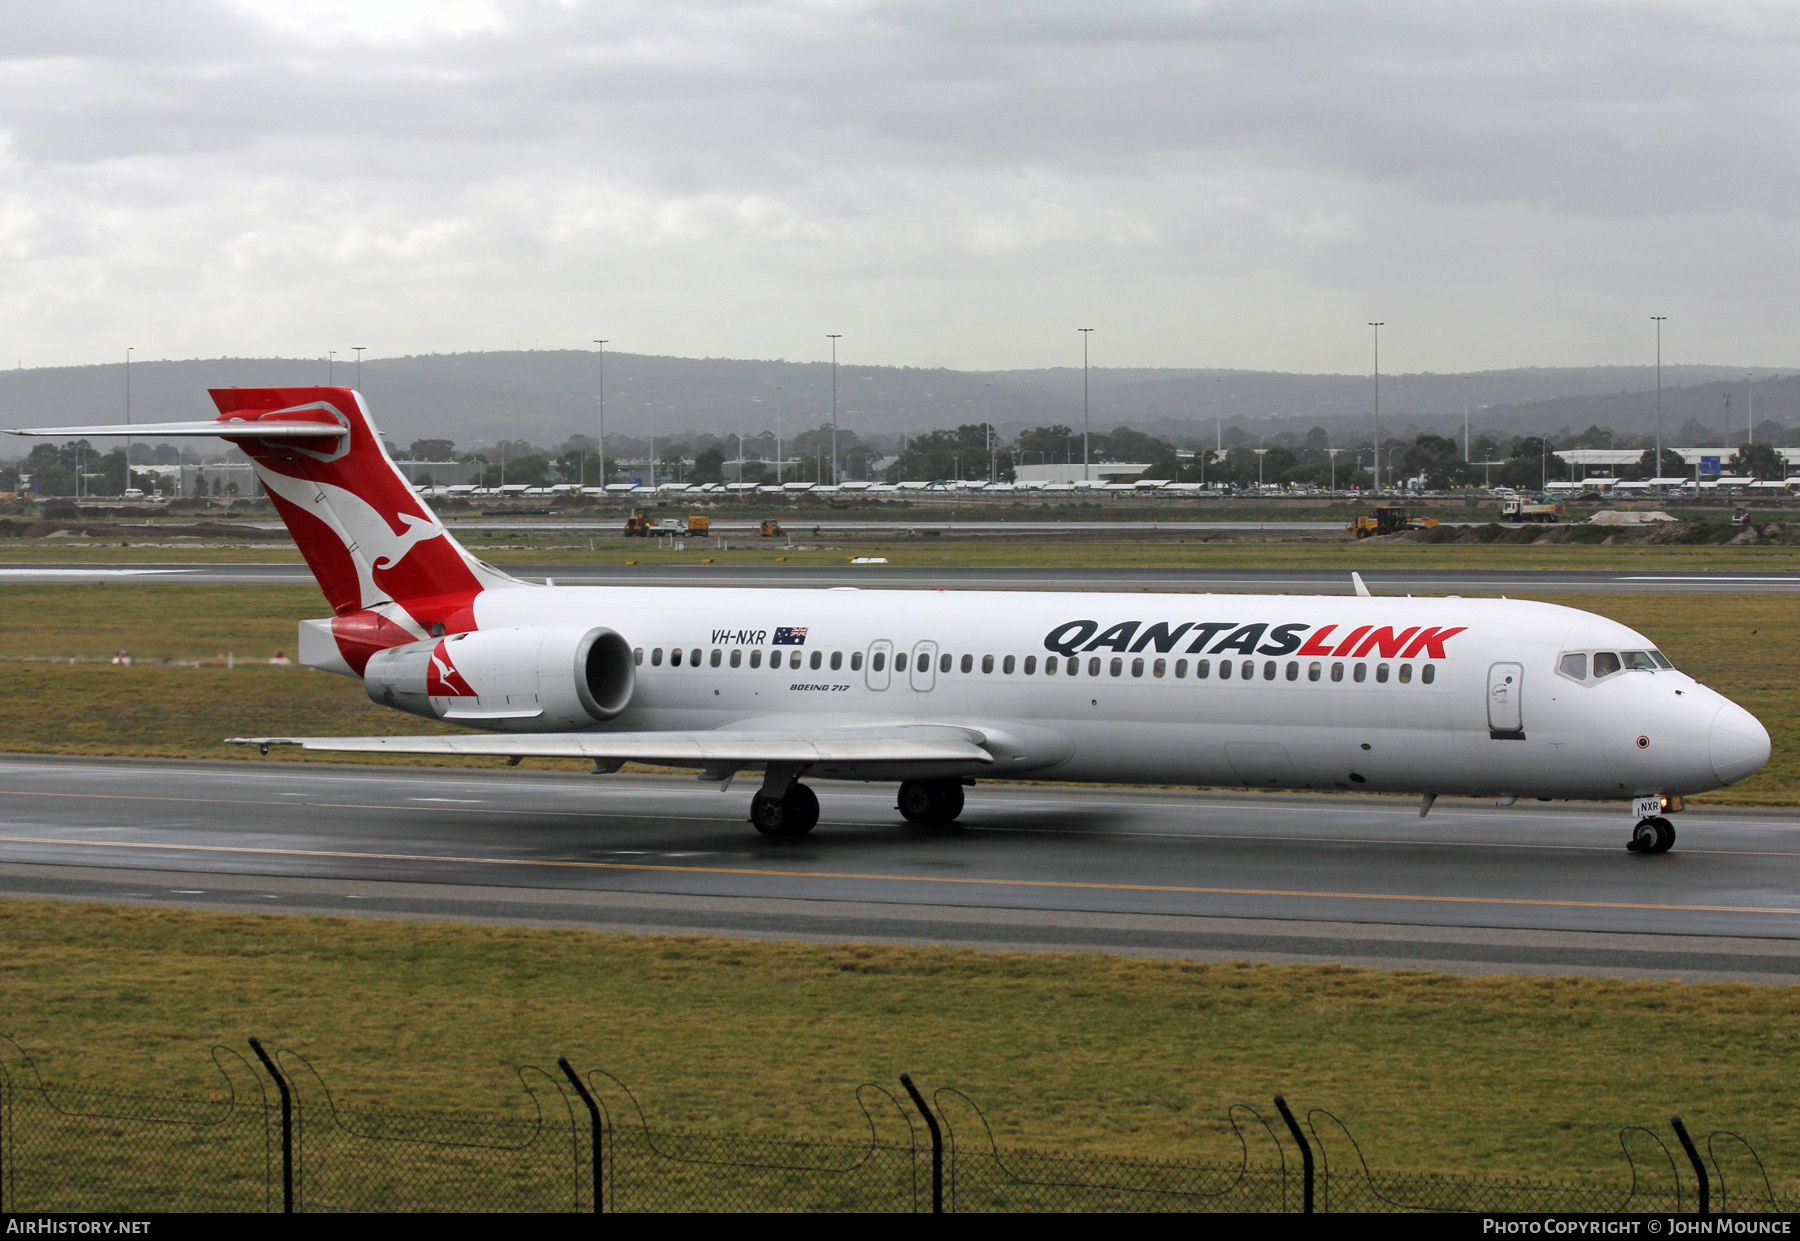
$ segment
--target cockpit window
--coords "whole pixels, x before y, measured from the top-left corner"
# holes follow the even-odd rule
[[[1559,671],[1564,675],[1577,680],[1586,680],[1588,657],[1585,653],[1569,653],[1562,656],[1559,666]]]
[[[1632,670],[1656,670],[1658,666],[1648,651],[1627,651],[1622,653],[1622,657],[1625,668]]]
[[[1596,652],[1593,658],[1593,675],[1597,679],[1611,675],[1621,670],[1622,665],[1619,656],[1612,652]]]
[[[1675,669],[1673,663],[1662,652],[1655,650],[1647,652],[1653,660],[1663,669],[1671,670]]]

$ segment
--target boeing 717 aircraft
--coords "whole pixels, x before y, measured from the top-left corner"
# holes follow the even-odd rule
[[[1666,853],[1682,797],[1744,780],[1768,761],[1770,736],[1750,713],[1676,669],[1648,638],[1616,622],[1565,606],[1496,599],[886,590],[549,586],[518,580],[468,554],[413,491],[387,454],[361,395],[344,387],[212,390],[218,418],[196,422],[27,429],[21,435],[217,436],[244,450],[320,585],[333,615],[299,622],[302,662],[358,680],[376,703],[471,730],[456,735],[232,738],[242,744],[318,751],[587,759],[603,774],[633,760],[695,770],[712,782],[759,772],[749,820],[764,835],[797,838],[815,827],[820,809],[806,776],[898,784],[897,811],[914,824],[947,825],[962,812],[965,787],[985,778],[1419,794],[1421,815],[1438,795],[1623,801],[1633,806],[1632,852]]]

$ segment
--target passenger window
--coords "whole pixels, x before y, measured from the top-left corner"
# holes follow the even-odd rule
[[[1188,668],[1188,662],[1184,659],[1178,659],[1175,664],[1174,672],[1177,679],[1186,679]]]
[[[951,670],[953,658],[950,654],[946,653],[940,656],[939,663],[939,671],[942,673],[947,673]]]
[[[815,650],[811,653],[809,662],[811,670],[819,670],[823,662],[823,651]]]
[[[1277,671],[1277,663],[1272,660],[1265,662],[1264,669],[1264,679],[1272,681],[1276,679]]]
[[[851,654],[850,661],[850,669],[853,671],[861,671],[863,663],[863,652],[857,651]]]
[[[1222,681],[1231,679],[1233,666],[1229,660],[1221,660],[1219,667],[1219,677]],[[1202,668],[1206,661],[1202,661]]]
[[[833,651],[830,656],[830,666],[831,670],[836,671],[841,669],[843,664],[843,653],[840,651]]]
[[[1208,679],[1210,672],[1210,661],[1203,659],[1195,662],[1195,679],[1199,680]],[[1221,668],[1223,669],[1226,665],[1222,663]],[[1222,670],[1221,675],[1225,675]]]
[[[879,672],[883,671],[886,661],[886,652],[878,651],[873,654],[871,661],[872,671]]]
[[[1385,683],[1389,678],[1389,666],[1385,663],[1377,664],[1376,673],[1376,681],[1379,683]]]
[[[1331,671],[1331,679],[1334,683],[1343,681],[1345,665],[1341,662],[1334,662]]]
[[[1433,683],[1435,679],[1435,666],[1431,664],[1425,664],[1421,670],[1421,682],[1428,685]]]
[[[1067,661],[1065,671],[1067,675],[1073,676],[1079,674],[1080,662],[1078,657],[1070,656]],[[1097,675],[1099,659],[1094,659],[1091,675]]]
[[[1298,679],[1299,665],[1297,661],[1289,661],[1286,666],[1286,679],[1291,682]]]
[[[681,666],[683,662],[683,651],[678,648],[672,648],[670,654],[670,667],[677,667]]]
[[[1002,668],[1003,674],[1010,675],[1014,673],[1016,666],[1016,657],[1011,655],[1004,657]]]
[[[1359,662],[1354,666],[1353,673],[1353,680],[1357,683],[1361,683],[1366,680],[1367,672],[1367,665]]]
[[[663,648],[654,648],[651,654],[651,665],[654,667],[661,666],[663,659]]]
[[[894,670],[898,673],[903,673],[907,671],[908,661],[908,653],[904,651],[900,651],[895,653],[894,662]]]
[[[1166,671],[1166,661],[1160,658],[1154,661],[1152,672],[1154,677],[1159,678],[1164,678]]]
[[[699,648],[693,648],[690,653],[690,664],[694,667],[699,667],[701,663],[702,653]]]
[[[1308,673],[1308,677],[1309,681],[1316,682],[1321,679],[1322,669],[1322,665],[1319,661],[1314,661],[1309,664]]]
[[[1408,663],[1403,663],[1398,666],[1398,681],[1402,684],[1409,684],[1412,679],[1412,665]]]
[[[1132,660],[1132,673],[1133,677],[1142,677],[1145,669],[1145,661],[1140,657]]]
[[[973,669],[973,656],[970,654],[964,654],[961,659],[960,665],[961,672],[965,674],[971,673]],[[988,659],[989,665],[989,670],[991,670],[991,655]]]
[[[735,648],[730,652],[729,663],[730,667],[737,668],[741,666],[743,652],[741,648]]]
[[[1240,679],[1247,680],[1253,679],[1255,674],[1255,665],[1253,660],[1243,660],[1240,669]],[[1270,666],[1271,670],[1270,675],[1272,677],[1273,664],[1271,662]]]
[[[723,657],[722,651],[715,647],[711,652],[709,662],[711,667],[717,668],[721,665]]]
[[[984,674],[990,674],[994,671],[995,663],[994,655],[988,654],[983,656],[981,668]]]
[[[1588,658],[1585,653],[1570,653],[1562,656],[1558,670],[1564,675],[1579,681],[1585,681],[1587,674],[1587,664]]]
[[[1034,656],[1029,656],[1024,659],[1023,668],[1024,675],[1033,675],[1036,671],[1037,658]],[[1046,661],[1048,665],[1053,665],[1054,661]]]
[[[763,652],[759,649],[754,649],[750,652],[749,667],[753,669],[757,669],[761,667],[763,658]]]
[[[1621,663],[1618,655],[1608,651],[1594,653],[1592,664],[1593,675],[1595,679],[1600,679],[1620,671]]]
[[[783,665],[783,652],[779,650],[774,650],[769,653],[769,667],[772,669],[780,669]]]
[[[1110,666],[1111,675],[1115,677],[1120,676],[1123,670],[1123,660],[1119,657],[1115,657],[1110,660],[1111,668]]]
[[[1057,674],[1058,668],[1058,660],[1051,657],[1046,657],[1044,670],[1046,675],[1053,676]],[[1029,672],[1033,656],[1027,658],[1027,671]]]
[[[638,666],[642,665],[644,660],[645,652],[643,648],[634,648],[634,664]]]
[[[1088,676],[1095,677],[1101,675],[1101,666],[1102,660],[1098,657],[1091,657],[1089,661]]]

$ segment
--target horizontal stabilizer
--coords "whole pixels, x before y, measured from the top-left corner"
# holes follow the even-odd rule
[[[335,422],[301,421],[205,420],[161,423],[115,424],[19,429],[10,429],[6,433],[14,435],[52,437],[140,437],[149,438],[243,436],[253,435],[259,438],[284,438],[317,437],[339,439],[351,434],[348,428]]]
[[[227,743],[262,747],[295,746],[314,751],[456,756],[551,757],[621,760],[684,766],[719,764],[921,762],[993,762],[993,756],[976,741],[977,731],[935,726],[900,726],[877,729],[827,729],[804,732],[733,731],[506,734],[423,736],[313,737],[253,737],[228,739]]]

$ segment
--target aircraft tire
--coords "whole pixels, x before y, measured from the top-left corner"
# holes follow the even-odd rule
[[[1658,846],[1663,836],[1657,825],[1658,819],[1648,818],[1639,821],[1634,828],[1627,846],[1629,852],[1648,854],[1658,852]],[[1670,840],[1672,844],[1672,827]]]
[[[1671,850],[1675,842],[1676,834],[1673,824],[1667,819],[1659,816],[1650,821],[1655,825],[1657,836],[1656,844],[1652,851],[1656,853],[1666,853]]]
[[[819,818],[819,804],[815,793],[806,785],[797,782],[792,784],[785,795],[778,799],[759,793],[752,798],[750,820],[758,832],[771,838],[796,838],[804,836],[812,830]]]
[[[950,825],[960,814],[965,804],[961,781],[947,780],[904,781],[900,786],[897,798],[897,808],[908,821],[921,826],[940,827]]]

